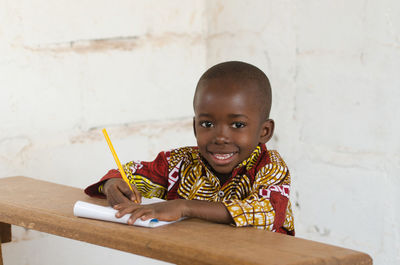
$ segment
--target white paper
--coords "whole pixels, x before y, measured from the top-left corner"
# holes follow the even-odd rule
[[[114,222],[123,223],[127,224],[130,214],[126,214],[126,215],[120,218],[116,218],[115,215],[118,211],[109,206],[102,206],[94,204],[81,201],[77,201],[74,206],[73,211],[75,216],[79,217],[109,221]],[[133,225],[148,227],[157,227],[175,222],[159,221],[156,219],[151,219],[144,221],[138,218]],[[142,204],[150,204],[154,203],[163,202],[164,200],[157,198],[152,198],[150,199],[146,198],[142,198]]]

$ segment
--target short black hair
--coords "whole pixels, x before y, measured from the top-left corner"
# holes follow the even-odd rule
[[[268,78],[264,72],[257,67],[248,63],[243,62],[239,61],[227,61],[213,66],[206,71],[200,78],[197,84],[194,99],[195,102],[197,91],[201,82],[212,79],[225,78],[231,78],[238,81],[244,81],[249,80],[253,81],[257,83],[258,93],[259,97],[257,97],[261,105],[263,114],[266,120],[269,118],[272,100],[272,95],[270,83]]]

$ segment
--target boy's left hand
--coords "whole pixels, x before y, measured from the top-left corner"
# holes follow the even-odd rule
[[[116,205],[112,208],[118,210],[115,217],[120,218],[125,215],[131,213],[131,216],[128,221],[128,224],[132,225],[139,217],[142,221],[155,218],[161,221],[174,221],[179,219],[184,216],[185,204],[185,200],[177,199],[158,203],[143,205],[138,204],[133,202],[125,202]]]

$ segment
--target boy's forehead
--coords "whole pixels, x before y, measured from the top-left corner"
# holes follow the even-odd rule
[[[258,84],[253,80],[236,80],[232,78],[225,77],[223,78],[216,78],[204,80],[200,82],[197,88],[195,95],[194,101],[195,105],[213,98],[218,97],[228,98],[229,97],[236,97],[242,100],[257,102],[260,96],[262,96],[258,92]]]
[[[255,113],[261,114],[265,110],[262,106],[262,101],[260,95],[257,95],[257,90],[252,83],[244,83],[236,82],[233,80],[221,80],[213,79],[203,83],[199,89],[194,102],[194,110],[197,115],[210,114],[210,112],[219,114],[226,113],[230,115],[244,115],[248,116],[250,114],[259,116]]]

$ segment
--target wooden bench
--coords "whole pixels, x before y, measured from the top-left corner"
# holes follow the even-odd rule
[[[2,243],[11,242],[11,224],[68,238],[74,239],[157,259],[178,264],[312,264],[316,265],[321,264],[327,265],[332,264],[372,264],[372,260],[367,254],[347,249],[298,238],[251,228],[236,228],[231,226],[212,223],[196,219],[190,219],[154,229],[131,226],[120,224],[80,218],[73,216],[73,206],[77,199],[106,206],[106,200],[90,198],[80,189],[24,177],[11,177],[0,179],[0,238]],[[1,242],[0,245],[0,265],[4,265],[1,258]]]

